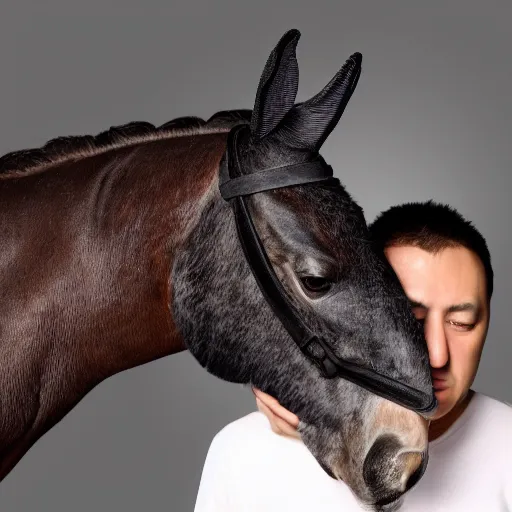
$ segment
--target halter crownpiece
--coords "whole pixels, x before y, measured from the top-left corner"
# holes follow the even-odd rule
[[[310,330],[286,293],[274,270],[253,223],[246,200],[246,196],[274,189],[328,181],[339,184],[338,180],[334,178],[332,169],[319,155],[314,161],[258,171],[246,175],[242,174],[237,149],[237,140],[241,132],[249,129],[249,125],[241,124],[232,128],[228,136],[226,152],[222,158],[219,179],[219,189],[222,197],[232,205],[239,239],[249,266],[264,297],[289,334],[308,359],[319,367],[325,378],[340,377],[362,387],[375,394],[421,414],[427,415],[436,409],[437,401],[434,393],[428,394],[370,369],[337,357],[327,341]]]

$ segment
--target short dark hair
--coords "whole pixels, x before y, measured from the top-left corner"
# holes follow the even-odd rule
[[[408,203],[392,207],[380,214],[369,227],[372,238],[377,245],[377,249],[382,251],[387,248],[393,246],[412,245],[433,253],[448,247],[462,246],[474,252],[481,260],[485,270],[487,286],[487,296],[490,301],[493,291],[493,272],[490,254],[485,239],[477,229],[457,211],[453,207],[431,201]]]

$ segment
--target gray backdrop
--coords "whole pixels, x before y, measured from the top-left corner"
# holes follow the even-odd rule
[[[363,52],[363,75],[342,121],[322,151],[348,189],[364,208],[369,222],[384,208],[403,201],[434,199],[452,204],[473,221],[488,240],[497,277],[491,328],[475,388],[500,399],[512,401],[510,369],[512,346],[509,335],[511,220],[510,188],[512,184],[511,116],[512,40],[510,3],[454,1],[433,2],[301,1],[227,1],[147,2],[139,8],[134,1],[41,2],[32,6],[3,2],[0,8],[0,153],[40,145],[54,136],[100,132],[110,126],[141,119],[158,124],[183,114],[207,117],[220,109],[252,107],[258,80],[268,54],[285,30],[295,27],[302,31],[298,54],[301,77],[298,100],[303,100],[322,88],[354,50]],[[255,409],[250,390],[222,382],[204,372],[188,354],[180,354],[118,375],[99,386],[31,450],[0,487],[1,512],[36,511],[192,511],[206,451],[214,434],[227,423]]]

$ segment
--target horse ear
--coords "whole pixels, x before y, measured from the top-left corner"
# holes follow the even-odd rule
[[[285,33],[271,53],[261,76],[251,119],[251,131],[254,138],[261,139],[275,128],[293,106],[298,89],[299,75],[298,65],[296,57],[296,47],[301,34],[298,30],[292,29]]]
[[[279,132],[280,137],[290,146],[317,152],[338,123],[357,85],[361,72],[362,54],[354,53],[325,87],[316,95],[305,102],[296,104],[288,113]]]

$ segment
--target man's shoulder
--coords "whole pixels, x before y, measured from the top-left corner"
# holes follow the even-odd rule
[[[205,466],[200,498],[202,503],[212,494],[218,495],[223,494],[229,498],[229,506],[218,507],[214,510],[310,510],[340,508],[347,511],[361,510],[357,501],[348,487],[327,475],[301,440],[281,435],[273,432],[265,415],[260,412],[253,412],[228,424],[217,433],[212,442]],[[198,507],[197,511],[207,509]]]
[[[508,402],[497,399],[482,393],[476,393],[473,399],[474,401],[473,413],[479,425],[487,436],[491,435],[503,442],[506,440],[506,444],[512,448],[512,436],[509,435],[512,430],[512,405]]]
[[[269,453],[280,453],[284,456],[291,453],[296,454],[306,450],[305,446],[300,440],[274,433],[266,416],[257,410],[227,424],[214,437],[211,445],[213,449],[224,452],[225,454],[229,453],[236,458],[250,456],[256,458],[264,457]]]
[[[243,441],[254,436],[266,436],[271,430],[269,422],[263,414],[258,411],[255,411],[233,421],[224,426],[214,437],[214,441],[218,443],[223,442],[234,442],[239,440]]]
[[[215,435],[214,440],[217,442],[244,442],[248,439],[254,441],[261,439],[274,441],[278,439],[289,441],[296,441],[290,438],[276,434],[272,430],[269,422],[265,415],[257,410],[229,423],[225,426]]]
[[[476,392],[474,397],[475,403],[476,408],[481,412],[490,413],[508,422],[512,422],[512,404],[506,401],[500,400],[480,392]]]

